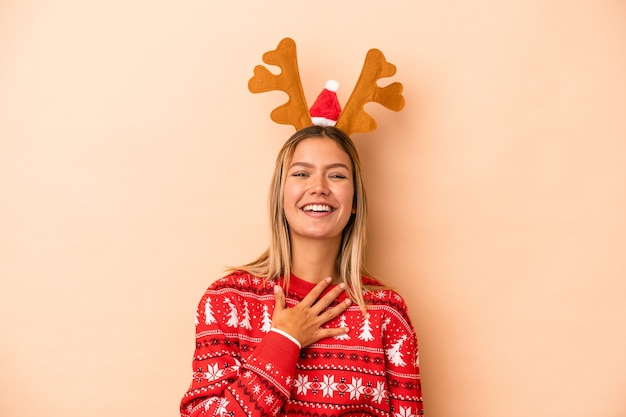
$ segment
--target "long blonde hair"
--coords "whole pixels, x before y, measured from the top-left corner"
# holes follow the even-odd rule
[[[267,250],[255,260],[238,268],[266,279],[275,279],[283,276],[287,288],[291,271],[291,249],[288,224],[285,216],[283,203],[284,187],[288,169],[298,144],[306,138],[328,138],[336,142],[346,153],[352,162],[354,194],[354,212],[343,230],[340,248],[336,262],[340,280],[346,284],[349,297],[365,311],[366,306],[363,295],[365,288],[362,282],[362,276],[370,276],[364,264],[364,257],[366,242],[367,204],[365,189],[362,181],[360,161],[356,148],[350,137],[340,130],[333,127],[311,126],[298,131],[286,141],[278,154],[269,193],[269,205],[271,232],[271,243]]]

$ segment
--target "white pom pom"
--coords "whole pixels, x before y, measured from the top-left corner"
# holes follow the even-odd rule
[[[339,88],[339,84],[337,81],[333,80],[328,80],[325,85],[325,88],[330,91],[335,92],[337,92]]]

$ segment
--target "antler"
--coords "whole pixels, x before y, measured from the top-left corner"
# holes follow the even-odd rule
[[[253,94],[275,90],[283,90],[289,97],[287,102],[273,110],[270,116],[273,121],[280,124],[290,124],[299,130],[312,124],[301,83],[297,62],[295,42],[289,38],[285,38],[280,42],[275,50],[266,52],[262,58],[266,64],[281,67],[281,73],[277,75],[272,74],[266,67],[259,65],[254,68],[254,76],[249,80],[248,87]]]
[[[398,111],[404,107],[405,102],[402,93],[403,86],[400,82],[395,82],[385,87],[377,87],[377,80],[395,75],[396,66],[387,62],[382,52],[376,48],[368,51],[362,71],[351,95],[343,111],[340,116],[336,126],[348,134],[373,131],[377,126],[376,122],[364,109],[364,105],[369,102],[376,102],[391,110]]]

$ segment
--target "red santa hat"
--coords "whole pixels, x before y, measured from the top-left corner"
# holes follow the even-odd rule
[[[314,125],[323,126],[335,126],[341,112],[341,107],[338,100],[336,92],[338,91],[339,83],[333,79],[326,82],[325,87],[315,101],[310,110],[311,119]]]

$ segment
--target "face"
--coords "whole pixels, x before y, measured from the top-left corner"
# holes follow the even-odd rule
[[[325,240],[335,242],[340,241],[343,230],[352,215],[354,191],[352,163],[347,153],[333,140],[325,137],[306,138],[297,145],[291,162],[288,167],[287,175],[284,186],[284,212],[289,226],[292,243],[305,239]]]

